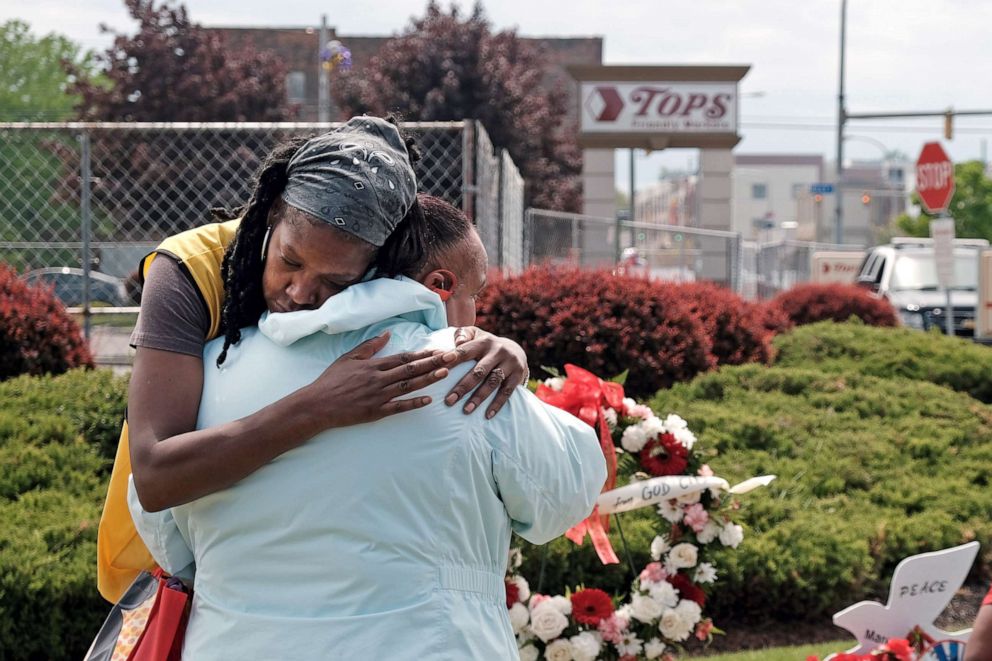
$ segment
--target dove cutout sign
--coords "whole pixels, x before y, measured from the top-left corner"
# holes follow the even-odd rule
[[[971,631],[946,632],[937,628],[933,623],[963,583],[978,552],[979,542],[971,542],[960,546],[912,556],[902,560],[893,573],[888,600],[884,606],[874,601],[862,601],[834,614],[833,623],[851,632],[858,641],[858,646],[848,651],[854,654],[864,654],[892,638],[904,638],[916,625],[933,638],[941,642],[931,651],[937,656],[923,658],[947,661],[960,657]]]

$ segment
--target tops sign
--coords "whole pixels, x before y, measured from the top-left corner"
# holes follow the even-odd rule
[[[735,83],[659,82],[655,83],[635,82],[610,83],[590,81],[581,83],[581,128],[583,132],[604,132],[619,133],[642,132],[677,133],[737,133],[737,87]]]
[[[629,148],[651,150],[674,148],[731,149],[741,140],[738,134],[738,84],[750,67],[737,65],[699,66],[649,66],[571,65],[566,70],[578,82],[577,113],[580,119],[579,145],[587,149]]]

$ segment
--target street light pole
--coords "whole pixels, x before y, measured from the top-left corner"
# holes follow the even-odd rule
[[[845,50],[846,12],[847,0],[841,0],[840,43],[840,59],[838,109],[837,141],[836,152],[836,181],[834,243],[843,244],[843,159],[844,127],[847,119],[844,88],[845,82]]]

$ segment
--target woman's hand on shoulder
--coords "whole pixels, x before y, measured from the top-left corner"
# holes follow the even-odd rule
[[[374,421],[390,415],[424,407],[432,402],[429,396],[405,397],[448,376],[448,366],[455,363],[458,355],[452,351],[446,353],[430,350],[415,352],[404,352],[382,358],[373,357],[388,343],[390,333],[386,332],[359,345],[336,360],[308,387],[320,416],[326,416],[324,428],[348,426]]]
[[[478,363],[456,384],[445,398],[446,405],[452,406],[468,393],[472,392],[463,409],[466,414],[471,413],[483,403],[494,391],[498,391],[486,412],[486,419],[492,418],[504,405],[518,386],[526,383],[529,375],[526,355],[520,345],[510,339],[499,337],[475,327],[464,327],[456,330],[455,339],[457,358],[452,365],[474,359]]]

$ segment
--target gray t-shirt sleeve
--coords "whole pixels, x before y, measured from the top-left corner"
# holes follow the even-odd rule
[[[163,350],[201,357],[210,325],[209,312],[193,281],[174,258],[159,254],[152,262],[142,290],[140,310],[134,330],[130,337],[130,346]]]

